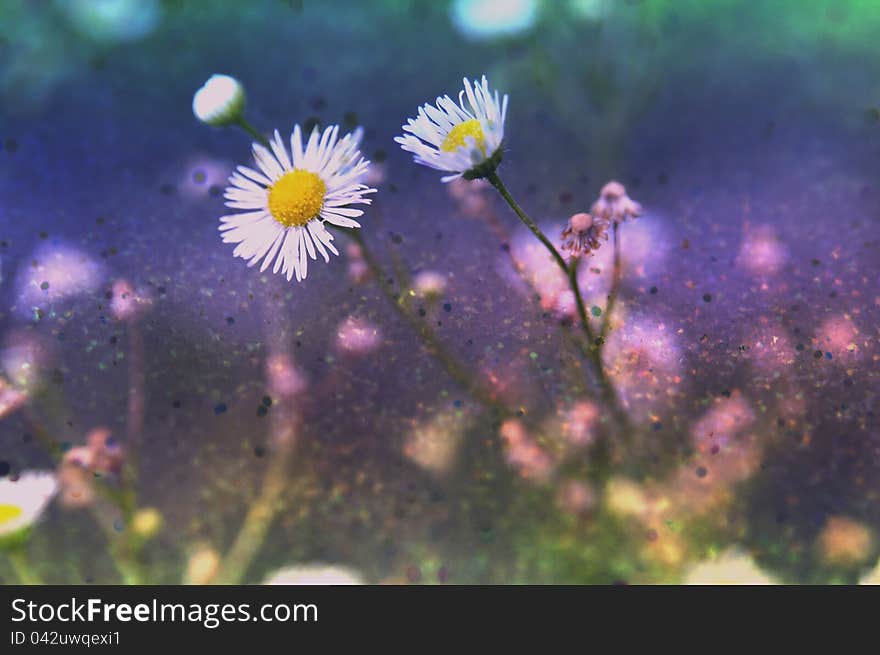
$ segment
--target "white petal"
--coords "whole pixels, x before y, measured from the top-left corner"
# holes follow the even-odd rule
[[[265,175],[273,182],[277,181],[283,174],[284,172],[279,163],[268,149],[261,145],[255,143],[253,146],[253,154],[256,161]]]
[[[278,230],[272,246],[266,255],[260,268],[260,272],[264,272],[276,259],[276,256],[285,238],[285,230],[282,229]]]
[[[296,124],[291,137],[291,151],[293,167],[298,168],[302,167],[303,155],[302,138],[300,125]]]
[[[324,220],[334,225],[350,228],[357,228],[361,227],[359,223],[349,218],[345,218],[340,216],[331,214],[326,212],[322,212],[321,215]]]
[[[309,232],[308,233],[306,229],[301,231],[305,246],[309,256],[314,260],[317,258],[316,253],[312,239]],[[306,224],[315,222],[314,220]]]
[[[306,277],[308,265],[308,261],[306,249],[304,242],[305,238],[305,230],[301,227],[297,229],[299,244],[299,274],[301,275],[300,280],[305,279]]]
[[[288,229],[285,232],[284,242],[280,248],[275,264],[273,268],[273,273],[277,274],[280,268],[284,272],[286,272],[285,262],[287,259],[287,254],[291,246],[292,234],[291,235],[292,230]]]
[[[243,175],[251,179],[265,187],[271,186],[272,182],[266,177],[263,174],[245,166],[240,165],[235,169]]]
[[[277,128],[274,133],[274,138],[271,143],[272,150],[276,158],[277,158],[284,170],[290,170],[292,166],[279,132],[278,132]]]
[[[314,220],[307,223],[307,228],[311,236],[315,246],[325,260],[325,263],[329,262],[329,255],[322,241],[316,233],[316,226],[322,225],[318,220]]]
[[[334,237],[326,228],[323,222],[313,221],[311,225],[315,225],[315,231],[319,240],[322,242],[329,251],[338,256],[339,252],[333,244]]]

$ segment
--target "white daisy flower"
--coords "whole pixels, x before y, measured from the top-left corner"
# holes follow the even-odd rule
[[[445,183],[463,176],[468,180],[483,177],[500,163],[508,96],[499,99],[498,91],[490,92],[487,80],[484,75],[480,83],[472,85],[466,77],[457,105],[449,96],[438,97],[435,105],[426,104],[420,108],[418,118],[410,119],[402,128],[407,134],[394,138],[404,150],[413,153],[415,162],[438,170],[454,173],[442,178]]]
[[[274,260],[273,274],[280,271],[290,280],[295,275],[298,282],[306,278],[308,259],[317,259],[318,253],[329,263],[329,253],[339,254],[332,242],[334,236],[326,229],[326,224],[347,228],[359,228],[360,224],[354,219],[364,214],[362,210],[348,207],[352,204],[370,204],[371,200],[365,196],[376,191],[361,183],[368,170],[369,162],[363,159],[359,150],[360,130],[338,139],[339,126],[329,126],[321,133],[316,127],[303,148],[301,129],[296,124],[291,137],[290,155],[276,129],[270,150],[254,142],[253,152],[260,171],[241,166],[232,175],[225,193],[228,207],[247,211],[222,217],[220,228],[225,243],[238,243],[233,255],[247,259],[250,267],[262,260],[261,271],[265,271]]]
[[[57,484],[55,475],[50,472],[25,472],[14,481],[7,477],[0,479],[0,540],[27,528],[37,521],[47,505],[57,491]]]
[[[237,121],[242,115],[245,99],[243,88],[239,81],[229,75],[214,74],[207,81],[193,96],[193,113],[201,121],[207,124],[218,127],[228,125]]]

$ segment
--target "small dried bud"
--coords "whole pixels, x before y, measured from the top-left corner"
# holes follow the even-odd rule
[[[603,239],[607,241],[607,221],[586,213],[577,213],[570,218],[567,226],[562,233],[562,248],[570,253],[571,257],[578,257],[592,253],[599,248]]]
[[[591,212],[594,217],[601,218],[607,222],[620,223],[628,219],[638,217],[642,212],[641,205],[630,198],[626,193],[625,187],[617,181],[611,181],[602,188],[599,199],[592,205]]]

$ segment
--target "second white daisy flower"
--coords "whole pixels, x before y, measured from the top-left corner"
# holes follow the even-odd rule
[[[480,83],[472,84],[466,77],[457,105],[449,96],[437,97],[436,105],[426,104],[420,108],[418,117],[409,119],[402,129],[408,133],[394,138],[404,150],[413,153],[416,162],[434,169],[452,173],[442,178],[445,183],[463,176],[468,179],[483,177],[488,170],[493,170],[500,161],[508,96],[499,97],[498,91],[490,92],[487,80],[484,75]]]
[[[371,203],[367,195],[376,191],[362,183],[370,165],[359,152],[360,130],[338,139],[339,126],[329,126],[322,132],[315,128],[303,148],[301,128],[296,124],[291,137],[289,152],[276,129],[270,149],[254,142],[253,152],[259,171],[240,165],[232,175],[224,196],[228,207],[246,211],[221,217],[220,229],[224,243],[237,243],[234,255],[248,260],[248,267],[262,261],[260,270],[264,271],[274,262],[273,273],[281,272],[290,280],[295,276],[298,282],[306,278],[309,258],[316,259],[319,254],[329,263],[329,253],[339,254],[332,242],[334,237],[327,229],[326,224],[347,228],[359,228],[360,224],[354,220],[364,212],[348,205]]]
[[[54,474],[50,472],[24,472],[15,481],[7,477],[0,479],[0,541],[11,537],[33,525],[40,517],[57,490],[57,482]]]

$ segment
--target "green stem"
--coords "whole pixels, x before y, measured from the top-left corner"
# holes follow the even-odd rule
[[[491,171],[487,174],[487,178],[522,221],[545,246],[561,269],[567,273],[568,267],[565,260],[550,240],[540,229],[537,225],[524,211],[515,201],[498,175],[496,171]],[[574,289],[576,296],[580,295],[578,290]]]
[[[500,243],[509,245],[505,250],[515,273],[526,287],[533,298],[541,298],[541,292],[527,273],[527,269],[517,257],[513,248],[509,247],[511,239],[509,234],[494,211],[489,213],[484,217],[490,228]],[[588,349],[584,347],[583,339],[573,333],[573,326],[567,322],[558,324],[562,329],[562,334],[567,344],[575,346],[576,350],[589,358]],[[576,380],[572,380],[568,383],[581,392],[586,392],[582,384],[582,377],[578,375]],[[580,370],[580,360],[577,366]]]
[[[23,548],[19,547],[14,547],[8,551],[7,555],[11,566],[22,585],[42,585],[42,581],[35,571],[31,568],[28,562]]]
[[[237,125],[247,132],[254,140],[266,147],[270,147],[269,141],[267,140],[265,136],[258,131],[241,115],[235,123]]]
[[[278,513],[281,500],[287,484],[287,469],[290,463],[293,450],[292,445],[283,447],[274,455],[267,471],[258,497],[249,507],[244,521],[230,549],[223,560],[214,582],[218,584],[240,584],[263,544],[274,519]]]
[[[437,335],[426,322],[416,317],[406,306],[403,294],[397,297],[388,286],[383,269],[368,247],[359,231],[342,228],[337,228],[350,236],[361,249],[365,262],[382,290],[396,311],[415,331],[432,355],[436,358],[453,380],[475,399],[484,405],[499,412],[502,416],[509,416],[515,413],[494,397],[480,385],[472,373],[444,348]]]
[[[578,259],[575,259],[570,267],[550,240],[516,202],[494,169],[487,173],[486,177],[522,221],[544,245],[567,278],[576,301],[578,315],[589,344],[581,349],[591,363],[605,402],[626,437],[630,431],[628,417],[622,408],[613,385],[605,372],[602,360],[601,350],[604,342],[596,338],[591,327],[577,278]]]
[[[283,497],[288,488],[289,478],[288,474],[297,443],[299,418],[292,398],[279,398],[274,408],[269,432],[274,449],[257,498],[250,504],[244,520],[212,583],[232,585],[241,584],[265,541],[271,527],[282,506]]]
[[[611,318],[612,314],[620,288],[622,276],[621,253],[621,240],[619,230],[619,224],[615,221],[612,228],[613,242],[613,267],[611,288],[609,292],[605,315],[600,333],[600,338],[603,344],[611,328]]]
[[[589,344],[589,350],[593,359],[596,355],[602,342],[597,342],[591,329],[585,303],[582,296],[578,282],[577,274],[580,258],[575,256],[572,261],[571,266],[566,269],[568,274],[568,280],[575,297],[578,316],[581,322],[585,327],[585,331]]]
[[[122,580],[122,584],[129,585],[139,585],[144,583],[145,575],[138,560],[137,548],[132,545],[130,529],[131,512],[127,507],[128,501],[120,497],[123,493],[116,493],[111,490],[95,487],[99,498],[90,507],[92,515],[104,535],[108,545],[108,552]],[[100,506],[102,500],[121,508],[123,516],[123,531],[118,531],[114,523],[113,514],[107,506]]]
[[[128,514],[126,520],[130,519],[136,508],[139,470],[139,462],[143,445],[143,431],[145,416],[145,363],[143,338],[137,323],[133,321],[128,324],[129,356],[129,384],[128,411],[126,425],[126,450],[122,473],[122,492],[119,505],[123,512]]]
[[[596,348],[595,338],[587,316],[586,309],[577,280],[576,272],[578,260],[576,258],[570,268],[556,247],[537,225],[516,202],[494,169],[487,174],[487,178],[520,219],[543,244],[551,255],[556,263],[569,280],[569,284],[576,300],[578,315],[592,350]]]

